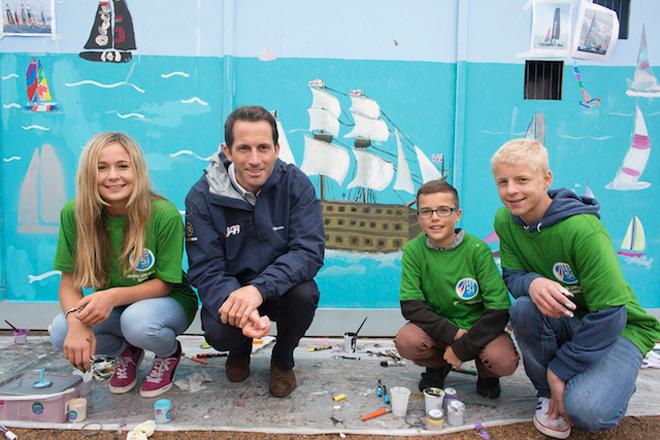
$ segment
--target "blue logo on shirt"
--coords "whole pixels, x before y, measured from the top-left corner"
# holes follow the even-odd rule
[[[150,270],[153,266],[155,262],[155,258],[153,252],[147,248],[144,248],[144,251],[141,257],[140,257],[136,266],[136,270],[139,272],[144,272]]]
[[[455,287],[455,292],[460,298],[465,300],[469,300],[477,296],[479,292],[479,286],[476,280],[472,278],[464,278],[459,280]]]
[[[567,284],[576,284],[578,281],[571,268],[567,263],[561,262],[556,262],[553,267],[553,273],[556,278],[560,281]]]

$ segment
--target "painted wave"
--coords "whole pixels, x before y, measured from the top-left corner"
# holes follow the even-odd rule
[[[114,88],[122,86],[129,86],[133,88],[140,93],[145,93],[145,90],[133,84],[126,81],[116,82],[118,83],[106,84],[102,83],[92,80],[84,80],[73,83],[65,83],[65,86],[70,87],[76,87],[84,85],[93,85],[102,88]]]

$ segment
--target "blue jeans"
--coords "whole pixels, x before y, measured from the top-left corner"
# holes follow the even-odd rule
[[[606,430],[615,427],[624,416],[630,399],[635,391],[635,383],[643,358],[642,353],[632,342],[619,335],[616,341],[608,353],[585,370],[568,381],[565,388],[564,403],[567,414],[579,428],[590,432]],[[580,318],[550,318],[543,315],[528,296],[518,297],[510,310],[511,323],[522,354],[526,373],[536,389],[539,397],[550,397],[551,394],[547,380],[547,367],[563,343],[569,341],[582,324]]]
[[[178,348],[176,336],[183,333],[190,324],[184,310],[177,301],[169,297],[161,297],[142,300],[126,306],[117,307],[113,309],[108,319],[93,327],[97,339],[96,354],[106,355],[114,357],[122,353],[128,344],[153,352],[158,356],[165,357],[172,355]],[[55,349],[62,351],[68,327],[65,317],[61,312],[54,319],[51,325],[50,340]]]

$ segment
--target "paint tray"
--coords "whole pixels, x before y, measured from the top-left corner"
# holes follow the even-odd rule
[[[22,372],[0,382],[0,420],[11,420],[30,421],[50,423],[64,423],[66,419],[66,401],[79,396],[79,387],[82,380],[79,376],[51,373],[46,374],[46,379],[53,383],[48,388],[35,389],[31,385],[40,378],[39,372]]]

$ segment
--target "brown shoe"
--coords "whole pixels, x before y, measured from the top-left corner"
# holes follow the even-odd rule
[[[250,374],[250,362],[251,354],[235,354],[230,352],[225,365],[226,375],[231,382],[241,382],[247,379]]]
[[[289,396],[297,386],[296,378],[293,369],[284,371],[277,367],[274,361],[271,360],[270,378],[269,385],[271,395],[275,397],[281,398]]]

